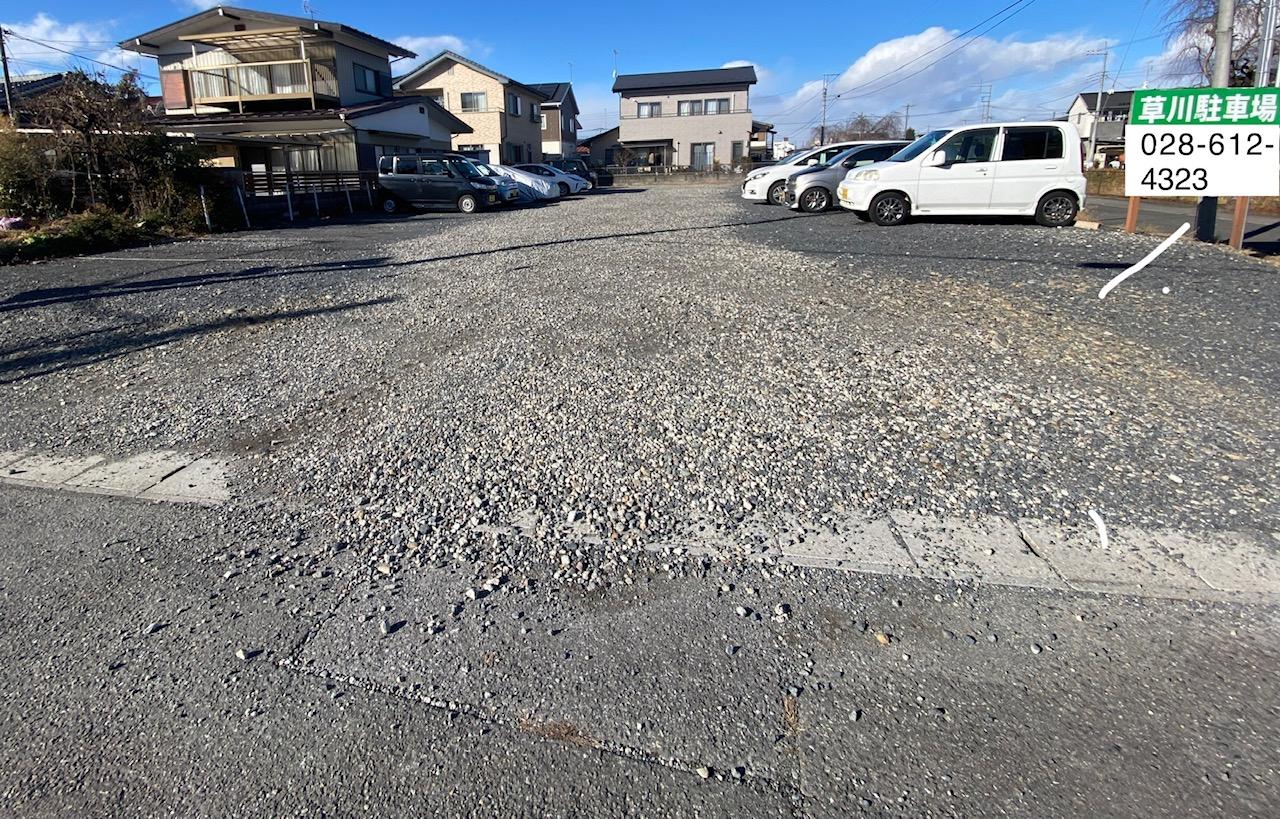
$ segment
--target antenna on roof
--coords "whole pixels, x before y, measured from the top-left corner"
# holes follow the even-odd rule
[[[302,0],[302,8],[310,17],[314,22],[315,18],[315,9],[310,0]]]
[[[568,62],[569,74],[569,78],[571,84],[573,80],[573,62]]]

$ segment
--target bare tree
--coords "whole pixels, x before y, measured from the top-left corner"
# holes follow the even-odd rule
[[[1167,68],[1166,77],[1183,85],[1190,85],[1196,80],[1207,85],[1212,75],[1214,40],[1217,4],[1216,0],[1173,0],[1165,18],[1168,25],[1167,44],[1175,53]],[[1261,40],[1266,0],[1236,0],[1233,30],[1231,68],[1231,83],[1233,87],[1254,85],[1257,57]]]
[[[826,130],[826,141],[831,142],[900,138],[903,132],[901,117],[896,112],[879,117],[858,113],[843,122],[829,125]],[[816,143],[820,135],[819,129],[813,129],[813,139]]]

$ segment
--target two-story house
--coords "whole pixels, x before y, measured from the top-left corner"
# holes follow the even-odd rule
[[[1087,146],[1096,128],[1096,153],[1094,158],[1085,157],[1086,165],[1092,160],[1096,164],[1102,166],[1112,159],[1120,156],[1124,149],[1124,130],[1129,118],[1133,94],[1132,90],[1103,92],[1101,110],[1099,111],[1099,94],[1095,92],[1085,92],[1078,95],[1068,110],[1066,120],[1076,127],[1082,138],[1083,145]]]
[[[612,90],[620,95],[619,141],[625,153],[641,164],[707,168],[717,163],[737,163],[746,156],[754,128],[749,103],[749,89],[757,80],[753,66],[623,75],[616,77]]]
[[[471,133],[453,139],[453,149],[483,160],[509,164],[541,161],[543,152],[542,105],[549,99],[545,94],[447,49],[396,79],[394,85],[397,93],[428,96],[468,125]]]
[[[547,97],[541,106],[542,116],[542,151],[545,158],[576,158],[577,135],[580,127],[577,117],[580,111],[574,96],[571,83],[545,83],[532,85],[530,87]]]
[[[170,135],[210,144],[217,155],[214,164],[249,171],[346,171],[375,169],[379,155],[449,148],[454,134],[467,132],[467,126],[427,97],[394,97],[391,82],[391,60],[416,56],[411,51],[343,24],[219,5],[119,43],[121,48],[157,58],[165,112],[162,124]]]

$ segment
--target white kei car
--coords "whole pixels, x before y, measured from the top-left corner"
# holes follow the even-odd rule
[[[751,171],[743,181],[741,198],[751,201],[763,201],[769,204],[785,205],[786,182],[791,175],[798,172],[806,167],[824,164],[838,154],[858,143],[850,142],[842,142],[810,149],[805,151],[796,150],[778,163]]]
[[[579,193],[590,188],[590,182],[572,174],[568,174],[554,167],[539,163],[531,164],[520,164],[513,166],[518,170],[537,175],[545,178],[558,188],[561,196],[566,196]]]

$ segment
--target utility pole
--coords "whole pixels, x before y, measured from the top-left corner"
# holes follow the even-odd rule
[[[823,78],[821,120],[819,145],[824,145],[826,141],[825,137],[826,133],[828,102],[828,89],[829,79],[832,75],[824,73]]]
[[[910,104],[906,104],[903,120],[903,135],[905,139],[909,129],[909,116],[912,105]]]
[[[16,101],[12,91],[8,60],[7,53],[5,47],[4,29],[0,26],[0,64],[3,74],[3,87],[7,112],[12,123],[16,126],[17,122],[17,116]]]
[[[1270,76],[1274,64],[1276,41],[1276,29],[1280,21],[1277,17],[1278,11],[1277,0],[1269,0],[1264,13],[1262,35],[1259,48],[1258,68],[1255,83],[1255,87],[1266,87],[1271,85]]]
[[[1095,161],[1099,126],[1102,119],[1109,48],[1104,48],[1101,53],[1103,57],[1102,69],[1099,81],[1099,88],[1095,105],[1094,119],[1092,124],[1086,159],[1088,168],[1092,168]]]
[[[1234,10],[1234,0],[1218,0],[1214,39],[1214,61],[1210,86],[1216,88],[1226,88],[1230,87]],[[1218,202],[1217,197],[1200,197],[1196,210],[1194,234],[1196,239],[1201,241],[1212,242],[1216,239],[1217,208]]]

